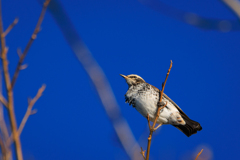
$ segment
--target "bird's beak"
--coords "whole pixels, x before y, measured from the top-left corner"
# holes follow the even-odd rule
[[[128,77],[122,74],[119,75],[121,76],[125,79]]]

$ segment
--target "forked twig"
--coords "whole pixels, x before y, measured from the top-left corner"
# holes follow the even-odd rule
[[[195,159],[196,160],[197,160],[199,156],[200,156],[203,151],[203,148],[197,155]]]
[[[5,99],[1,93],[0,94],[0,101],[7,109],[8,107],[8,103],[6,99]]]
[[[32,114],[32,109],[34,105],[37,101],[42,95],[43,91],[45,90],[46,86],[44,83],[42,86],[38,91],[35,97],[29,102],[28,107],[23,119],[22,120],[22,121],[18,129],[18,134],[20,135],[26,123],[26,122],[31,114]]]
[[[23,158],[22,153],[21,142],[19,137],[17,133],[17,125],[16,118],[14,110],[14,106],[13,101],[14,103],[13,97],[13,93],[11,85],[11,81],[8,66],[8,61],[7,57],[8,47],[7,49],[4,33],[4,31],[2,17],[2,11],[1,0],[0,3],[0,29],[1,47],[1,55],[2,61],[3,71],[5,82],[7,92],[8,102],[8,111],[9,119],[12,131],[15,148],[16,156],[18,160],[22,160]]]
[[[18,132],[19,137],[20,136],[25,125],[30,115],[31,115],[35,113],[37,113],[33,110],[32,110],[32,109],[34,105],[37,101],[42,95],[42,94],[46,87],[45,83],[38,91],[36,95],[33,99],[28,102],[28,105],[27,110],[22,120],[17,132]],[[10,145],[13,139],[11,138],[13,138],[12,135],[11,135],[8,140],[7,143],[9,145]],[[32,111],[34,111],[34,113],[33,113]]]
[[[16,69],[14,73],[14,75],[12,79],[11,86],[13,88],[19,73],[19,72],[21,69],[22,64],[33,42],[36,38],[39,31],[40,31],[40,27],[41,25],[45,14],[48,6],[51,0],[46,0],[44,3],[41,13],[36,26],[32,35],[23,52],[24,53],[22,53],[17,65]]]
[[[155,129],[156,122],[157,124],[157,119],[158,119],[160,114],[160,110],[164,108],[167,104],[167,102],[165,105],[161,107],[161,106],[158,105],[158,110],[157,108],[156,116],[154,120],[154,122],[152,126],[150,126],[150,122],[149,115],[147,116],[149,128],[150,131],[148,139],[147,151],[146,158],[144,159],[149,160],[150,150],[151,143],[152,137],[153,132],[157,129],[163,124],[160,123]],[[170,66],[167,73],[165,80],[162,86],[162,89],[159,94],[159,104],[161,104],[162,100],[162,98],[164,90],[166,83],[167,80],[172,67],[172,62],[171,60]],[[140,153],[143,154],[143,152]]]
[[[141,152],[140,152],[144,159],[145,160],[146,159],[145,154],[146,150],[143,151],[142,146],[141,148]]]
[[[9,70],[9,63],[7,57],[8,48],[7,48],[6,44],[5,37],[11,30],[17,22],[18,21],[17,19],[9,26],[5,32],[4,31],[2,17],[2,11],[1,0],[0,1],[0,28],[1,48],[1,56],[3,71],[7,93],[8,104],[3,98],[1,98],[4,105],[9,107],[7,107],[7,108],[10,124],[11,126],[12,136],[11,136],[15,146],[16,158],[18,160],[23,160],[22,150],[20,138],[18,133],[17,124],[14,108],[13,87],[17,77],[20,69],[21,69],[21,65],[33,41],[36,37],[36,35],[38,32],[44,16],[44,14],[48,5],[50,1],[51,0],[46,0],[40,16],[36,27],[33,34],[24,51],[24,54],[21,55],[17,68],[14,74],[13,81],[11,81]]]

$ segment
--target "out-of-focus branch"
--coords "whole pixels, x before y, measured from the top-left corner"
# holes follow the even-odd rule
[[[11,25],[9,25],[9,26],[3,34],[4,37],[6,37],[6,36],[13,28],[18,22],[19,20],[20,19],[16,18],[15,19]]]
[[[4,117],[4,110],[3,105],[4,104],[0,103],[0,128],[3,144],[5,148],[4,151],[5,149],[5,156],[4,153],[1,154],[3,154],[3,158],[5,157],[6,159],[7,160],[11,160],[12,158],[12,153],[10,147],[8,147],[7,143],[8,137],[9,139],[9,134],[6,123]],[[0,71],[0,93],[2,93],[2,74]]]
[[[14,73],[14,75],[12,79],[11,86],[13,88],[18,76],[19,72],[21,69],[22,64],[31,46],[33,42],[36,38],[38,33],[40,30],[41,25],[44,18],[45,13],[49,4],[51,0],[46,0],[44,3],[41,13],[36,26],[32,35],[23,52],[21,55],[17,65],[16,69]]]
[[[149,114],[147,117],[149,129],[150,131],[148,139],[147,151],[145,160],[149,160],[150,150],[151,143],[153,132],[157,129],[163,124],[160,123],[156,128],[155,126],[160,115],[160,110],[167,106],[167,102],[164,106],[158,105],[158,108],[156,112],[156,116],[155,118],[152,126],[150,125],[150,121]],[[171,60],[170,66],[167,73],[164,83],[162,85],[162,89],[159,94],[159,100],[158,104],[162,104],[162,98],[164,90],[166,83],[167,80],[172,67],[172,62]],[[144,157],[145,157],[144,152],[146,152],[142,150],[142,149],[141,147],[141,152],[140,152],[143,156]]]
[[[0,94],[0,101],[4,106],[8,108],[8,103],[6,99],[5,99],[1,93]]]
[[[2,137],[0,137],[0,146],[2,154],[1,156],[3,157],[0,157],[0,159],[7,160],[8,160],[6,156],[6,149],[4,143],[2,139]]]
[[[144,160],[146,159],[145,154],[146,151],[143,151],[142,147],[141,146],[141,152],[140,152],[143,157]]]
[[[239,19],[240,17],[240,2],[237,0],[222,0],[222,2],[226,4],[238,17]]]
[[[79,36],[77,32],[72,23],[68,17],[60,3],[55,0],[52,0],[49,6],[50,11],[61,31],[67,42],[82,65],[89,77],[95,88],[103,106],[112,124],[121,143],[124,149],[128,156],[132,159],[139,159],[139,146],[135,139],[127,122],[123,117],[114,95],[112,91],[111,87],[103,71],[94,58],[91,53],[86,46]]]
[[[203,148],[197,155],[195,159],[196,160],[197,160],[199,156],[200,156],[203,151]]]
[[[203,17],[195,13],[183,11],[179,9],[175,8],[164,3],[159,0],[139,0],[139,2],[160,13],[169,17],[177,20],[182,22],[196,27],[201,29],[208,30],[214,30],[223,32],[232,31],[240,31],[240,25],[239,20],[216,19],[215,19]],[[226,0],[229,1],[234,1],[232,0]],[[233,0],[236,1],[238,0]]]

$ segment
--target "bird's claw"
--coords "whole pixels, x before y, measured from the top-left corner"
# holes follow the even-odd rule
[[[157,105],[159,106],[157,107],[161,107],[165,105],[166,104],[162,101],[160,103],[159,101]]]

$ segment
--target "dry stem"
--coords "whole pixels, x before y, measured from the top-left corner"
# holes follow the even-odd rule
[[[31,37],[26,47],[21,55],[15,71],[12,80],[11,84],[12,88],[13,88],[18,76],[19,72],[21,69],[22,64],[33,42],[36,38],[39,31],[40,31],[40,27],[42,23],[45,13],[50,2],[50,0],[46,0],[44,4],[39,18],[37,24]]]
[[[200,156],[203,151],[203,148],[197,155],[195,159],[196,160],[197,160],[199,156]]]
[[[145,159],[145,152],[147,151],[143,151],[142,146],[141,148],[141,152],[140,152],[144,159]]]
[[[15,144],[16,155],[18,160],[22,160],[23,159],[21,145],[20,139],[17,132],[17,124],[14,110],[14,106],[13,102],[14,102],[13,98],[13,94],[11,85],[11,81],[8,69],[8,65],[7,54],[8,48],[7,50],[5,39],[3,26],[2,17],[2,10],[0,5],[0,27],[1,45],[1,54],[3,69],[5,81],[7,91],[8,101],[8,112],[10,120],[10,122],[12,130],[13,137]],[[0,4],[1,6],[1,2],[0,0]]]
[[[6,152],[6,148],[2,139],[1,138],[0,136],[0,146],[2,154],[2,156],[3,160],[7,160],[6,154],[7,156]]]
[[[31,114],[32,114],[32,109],[37,100],[42,96],[42,94],[46,87],[45,83],[38,91],[36,95],[30,102],[28,105],[28,107],[23,119],[22,120],[22,121],[18,130],[18,134],[20,135],[26,123],[26,122]]]
[[[29,103],[27,109],[27,110],[18,129],[18,135],[20,136],[25,125],[29,117],[29,116],[33,114],[32,112],[34,112],[34,110],[32,110],[33,107],[36,102],[42,95],[42,94],[46,87],[45,83],[38,91],[36,95],[33,99],[28,102]],[[7,141],[7,145],[9,146],[11,144],[13,136],[12,138],[12,134]]]
[[[5,32],[4,31],[2,19],[2,15],[1,0],[0,1],[0,28],[1,48],[1,57],[2,61],[3,71],[5,82],[7,93],[7,95],[8,103],[2,95],[0,95],[0,101],[7,107],[12,133],[12,137],[15,147],[15,149],[17,160],[22,160],[23,158],[22,152],[21,143],[17,126],[16,118],[14,108],[13,90],[13,86],[15,82],[18,75],[20,68],[21,70],[21,65],[31,45],[33,40],[35,39],[38,32],[44,16],[44,14],[48,5],[50,1],[51,0],[46,0],[46,1],[43,8],[36,27],[32,36],[27,46],[24,51],[25,51],[23,55],[21,56],[16,70],[14,74],[13,80],[11,83],[11,80],[8,67],[8,62],[7,55],[8,49],[6,45],[5,38],[5,37],[17,23],[19,19],[15,19],[13,23],[9,26]],[[23,124],[21,128],[23,128],[24,124]]]
[[[4,106],[8,108],[8,103],[6,99],[5,99],[1,93],[0,94],[0,101]]]
[[[9,25],[9,26],[3,34],[4,37],[6,37],[6,36],[13,28],[18,22],[18,20],[20,19],[16,18],[15,19],[11,25]]]
[[[158,109],[157,110],[155,119],[153,124],[151,127],[150,123],[149,114],[147,117],[149,128],[150,131],[148,139],[147,152],[146,159],[144,155],[144,158],[145,160],[149,160],[150,150],[151,143],[152,137],[153,132],[157,129],[163,124],[161,122],[155,129],[156,122],[157,124],[157,119],[158,119],[160,114],[160,110],[164,108],[167,104],[167,102],[165,105],[161,107],[162,106],[158,106]],[[161,104],[162,100],[162,98],[164,90],[166,83],[167,80],[172,67],[172,62],[171,60],[170,66],[167,73],[165,80],[162,86],[162,89],[159,94],[159,104]],[[142,150],[141,154],[145,153]]]

